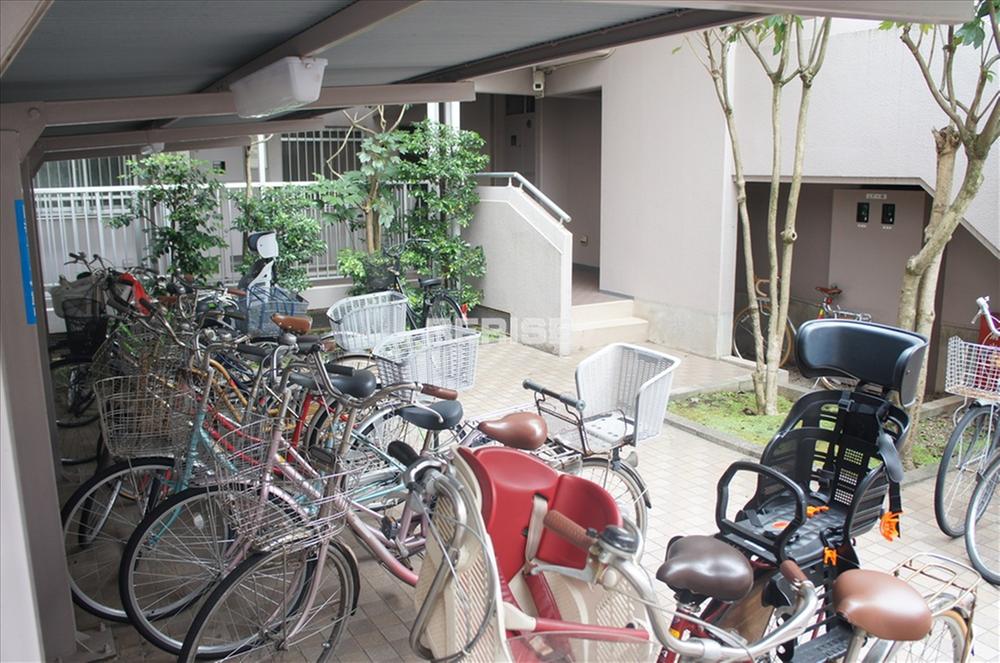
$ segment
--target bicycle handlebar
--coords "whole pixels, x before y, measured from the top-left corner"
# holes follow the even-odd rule
[[[525,379],[522,384],[523,388],[555,399],[570,407],[574,408],[581,412],[585,409],[586,403],[582,400],[577,398],[573,395],[559,393],[544,387],[529,379]]]

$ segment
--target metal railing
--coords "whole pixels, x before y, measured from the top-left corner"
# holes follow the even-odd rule
[[[475,174],[478,178],[501,179],[507,179],[507,186],[514,186],[515,181],[518,183],[519,187],[526,191],[538,202],[563,224],[571,222],[571,216],[563,210],[540,190],[518,172],[483,172]]]
[[[57,285],[60,274],[72,280],[82,269],[77,265],[64,265],[70,252],[85,251],[88,255],[98,253],[111,264],[121,266],[147,264],[149,239],[142,223],[135,223],[125,228],[113,228],[108,223],[112,218],[125,214],[141,187],[136,186],[41,188],[34,190],[43,279],[46,288]],[[212,253],[219,256],[219,278],[226,282],[235,282],[240,278],[239,265],[242,258],[242,232],[231,229],[239,211],[231,193],[246,190],[246,182],[223,184],[225,191],[219,198],[217,210],[227,245]],[[337,254],[344,248],[363,248],[363,233],[349,230],[347,224],[323,222],[321,226],[326,251],[307,266],[308,275],[315,280],[339,277],[337,269]],[[406,185],[396,185],[398,219],[404,219],[415,205]],[[275,182],[252,185],[254,190],[285,186],[308,186],[311,182]],[[323,211],[317,206],[308,212],[322,221]],[[166,215],[162,208],[153,212],[158,220]],[[154,265],[163,271],[166,264]]]

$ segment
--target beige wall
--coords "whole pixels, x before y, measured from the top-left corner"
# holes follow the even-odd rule
[[[683,37],[661,39],[618,48],[606,60],[558,69],[546,77],[547,96],[602,88],[600,288],[634,296],[640,313],[651,321],[651,339],[708,355],[728,354],[732,310],[736,224],[727,157],[727,143],[710,81],[694,56],[685,47]]]
[[[564,98],[550,97],[540,100],[540,173],[537,184],[544,193],[573,218],[567,227],[573,235],[573,262],[598,267],[600,258],[601,208],[601,98]]]
[[[462,103],[460,111],[460,121],[462,129],[476,132],[485,140],[484,153],[490,156],[490,165],[486,170],[495,170],[494,163],[494,147],[495,143],[494,134],[494,96],[490,94],[479,94],[475,101]]]

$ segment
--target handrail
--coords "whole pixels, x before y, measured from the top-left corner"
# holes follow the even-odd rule
[[[540,190],[518,172],[482,172],[476,174],[475,177],[485,178],[504,179],[508,179],[508,186],[513,186],[513,181],[516,180],[522,188],[526,189],[535,199],[545,207],[563,224],[571,222],[571,217]]]

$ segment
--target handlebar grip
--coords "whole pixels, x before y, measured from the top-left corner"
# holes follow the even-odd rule
[[[793,583],[801,583],[806,582],[807,578],[806,576],[799,566],[792,560],[789,559],[782,562],[779,566],[779,570],[785,579]]]
[[[269,356],[271,352],[269,349],[264,348],[250,344],[241,343],[236,345],[236,350],[240,353],[259,357],[260,358],[265,358]]]
[[[333,362],[328,362],[325,366],[328,373],[346,376],[352,376],[356,373],[353,367],[337,364]]]
[[[458,392],[455,390],[428,384],[424,384],[421,388],[421,393],[444,400],[456,400],[458,396]]]
[[[138,304],[143,308],[144,308],[151,313],[156,311],[158,307],[150,300],[145,297],[143,297],[138,300]]]
[[[247,293],[246,291],[241,289],[235,288],[227,288],[226,293],[238,297],[246,297]]]
[[[561,394],[552,390],[548,389],[529,379],[525,379],[522,384],[523,388],[537,392],[546,396],[554,398],[567,406],[575,408],[581,412],[585,409],[585,402],[571,395],[565,394]]]
[[[543,520],[543,525],[568,542],[581,549],[588,550],[596,541],[596,537],[589,535],[588,530],[556,510],[550,510],[546,514]]]
[[[247,317],[244,313],[234,310],[223,310],[222,313],[224,316],[233,320],[242,321],[246,321]]]

